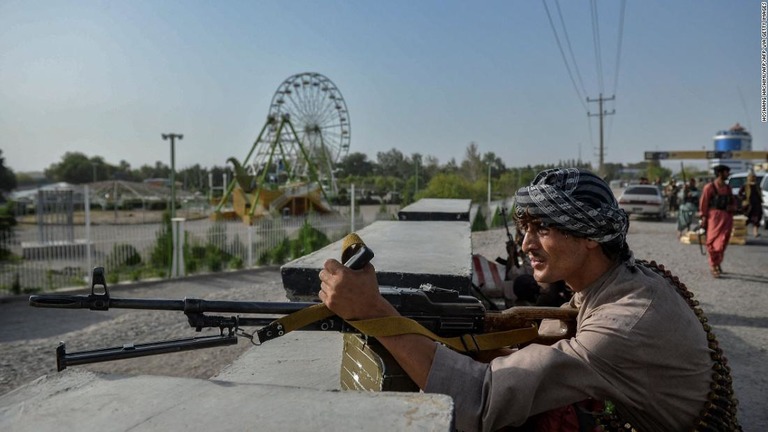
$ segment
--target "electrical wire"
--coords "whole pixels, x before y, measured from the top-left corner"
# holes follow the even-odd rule
[[[578,80],[584,95],[588,94],[584,85],[583,81],[572,47],[567,29],[563,17],[560,5],[559,0],[555,0],[556,5],[559,18],[563,31],[564,36],[570,55],[572,61],[575,69]]]
[[[591,8],[593,41],[595,52],[596,70],[598,78],[598,87],[601,94],[605,91],[604,90],[602,64],[601,48],[599,24],[596,0],[591,0],[590,4]]]
[[[621,54],[623,38],[624,26],[624,21],[626,9],[626,0],[622,0],[621,5],[620,12],[620,16],[618,37],[616,59],[616,63],[614,73],[614,85],[612,94],[616,93],[618,85],[618,80],[620,65]]]
[[[568,73],[570,79],[577,94],[578,99],[583,106],[584,110],[588,112],[588,109],[585,102],[584,103],[585,98],[583,98],[578,88],[574,79],[573,74],[569,65],[566,57],[564,52],[550,13],[549,9],[546,3],[546,0],[542,0],[547,16],[549,23],[555,37],[556,42],[562,58]]]

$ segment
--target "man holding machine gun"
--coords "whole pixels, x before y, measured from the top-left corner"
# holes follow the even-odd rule
[[[532,416],[569,406],[587,399],[612,402],[618,416],[639,431],[666,431],[689,430],[702,424],[738,430],[734,407],[726,406],[731,414],[710,413],[711,401],[734,402],[726,396],[709,392],[714,379],[713,370],[726,369],[718,359],[721,352],[708,344],[708,331],[678,290],[687,291],[646,264],[635,260],[626,242],[628,219],[604,181],[588,171],[570,168],[546,170],[538,174],[531,186],[521,188],[516,195],[516,220],[524,234],[523,249],[530,259],[537,282],[563,281],[576,293],[569,305],[579,309],[576,336],[549,346],[532,344],[484,363],[455,352],[420,335],[408,334],[378,338],[423,391],[451,395],[455,403],[455,423],[458,430],[495,430],[507,426],[522,426]],[[337,260],[328,260],[320,273],[321,285],[320,299],[335,313],[349,321],[398,315],[395,309],[379,295],[374,267],[369,264],[357,271],[346,269]]]

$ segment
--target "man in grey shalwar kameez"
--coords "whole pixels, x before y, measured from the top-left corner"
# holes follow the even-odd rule
[[[494,430],[507,426],[521,425],[531,416],[588,399],[612,401],[621,417],[641,431],[690,431],[707,401],[712,363],[706,334],[693,311],[670,283],[646,266],[636,263],[626,242],[628,220],[605,182],[593,174],[579,169],[554,169],[541,172],[531,185],[520,189],[516,196],[516,214],[524,237],[523,250],[530,258],[536,280],[540,282],[564,281],[576,293],[569,306],[579,309],[576,336],[549,346],[533,344],[487,363],[478,362],[419,335],[407,334],[379,339],[423,391],[448,394],[454,398],[457,430]],[[348,321],[398,315],[396,310],[378,294],[375,272],[371,264],[358,271],[348,270],[335,260],[328,260],[320,274],[321,286],[320,298],[331,310]]]

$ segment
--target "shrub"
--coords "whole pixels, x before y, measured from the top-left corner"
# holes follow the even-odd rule
[[[156,234],[156,240],[155,245],[150,254],[150,257],[153,267],[161,269],[170,269],[172,257],[172,228],[170,216],[170,212],[163,212],[163,224]]]
[[[232,269],[239,269],[237,270],[244,268],[244,262],[242,258],[236,256],[231,258],[229,262],[229,267]]]
[[[118,283],[120,279],[118,271],[111,271],[106,276],[106,282],[112,285]]]
[[[326,235],[310,225],[308,221],[305,221],[298,233],[297,239],[291,242],[291,256],[295,259],[315,251],[331,243]]]
[[[280,264],[285,263],[289,255],[291,246],[288,238],[283,238],[283,240],[276,246],[266,251],[260,255],[257,261],[259,265]]]
[[[471,228],[471,232],[484,231],[488,229],[482,209],[482,204],[478,208],[478,209],[472,224]]]
[[[135,266],[141,264],[142,260],[140,255],[133,245],[129,244],[115,244],[111,252],[108,256],[106,261],[109,268],[114,269],[126,266]]]
[[[502,217],[501,211],[501,207],[497,207],[490,224],[491,227],[494,228],[504,227],[505,225],[505,219],[506,218]]]

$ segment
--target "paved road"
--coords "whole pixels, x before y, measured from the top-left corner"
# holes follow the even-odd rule
[[[722,267],[725,272],[720,279],[713,279],[710,274],[707,257],[701,255],[698,245],[681,244],[675,237],[675,224],[671,221],[659,222],[633,220],[630,225],[629,243],[638,258],[655,260],[663,264],[682,280],[694,294],[708,318],[731,365],[735,392],[740,401],[740,419],[746,431],[768,431],[768,379],[764,372],[768,359],[768,259],[768,241],[765,237],[765,230],[760,229],[763,236],[757,239],[749,237],[747,245],[728,247]]]
[[[665,265],[686,284],[700,302],[730,362],[733,372],[735,390],[740,401],[740,419],[746,431],[768,430],[768,379],[764,372],[768,358],[768,239],[749,239],[748,245],[728,247],[723,267],[725,273],[721,279],[714,280],[709,273],[706,258],[700,254],[698,246],[682,244],[677,240],[674,222],[670,220],[661,222],[631,219],[629,242],[637,258],[654,260]],[[25,340],[46,339],[88,327],[103,320],[114,319],[115,315],[92,312],[61,311],[36,309],[33,315],[23,299],[0,300],[0,358],[5,357],[6,349],[16,349]],[[123,288],[133,296],[172,298],[226,295],[230,286],[249,286],[248,294],[256,292],[253,287],[271,285],[270,294],[261,300],[282,301],[279,289],[279,273],[273,269],[201,277],[191,280],[167,282]],[[504,231],[499,230],[499,243],[503,251]],[[497,255],[493,252],[486,255],[492,259]],[[259,296],[265,291],[258,289]]]

